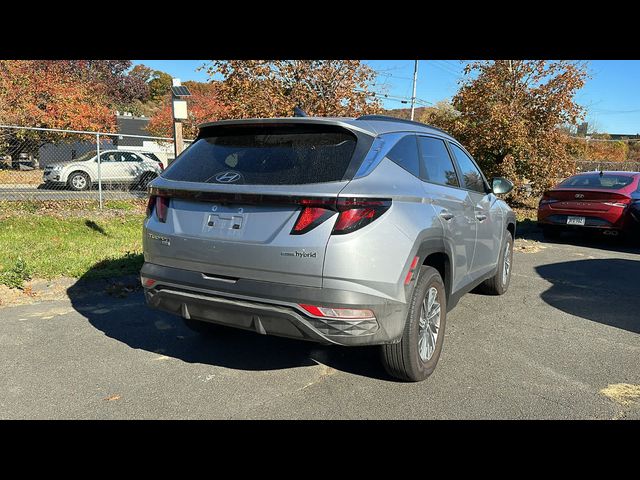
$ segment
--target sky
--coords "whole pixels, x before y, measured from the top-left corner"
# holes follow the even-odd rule
[[[589,125],[599,132],[627,134],[640,133],[640,61],[632,60],[596,60],[588,62],[588,70],[591,77],[577,94],[576,101],[586,108]],[[416,96],[419,100],[418,105],[431,104],[451,98],[458,89],[458,82],[463,76],[462,71],[466,62],[458,60],[419,60],[418,65],[418,76]],[[378,74],[373,90],[394,97],[411,97],[414,60],[365,60]],[[135,60],[134,64],[142,63],[154,69],[162,70],[182,80],[208,81],[208,77],[205,71],[195,71],[208,61],[202,60]],[[385,108],[408,108],[410,103],[401,103],[400,99],[386,98],[383,102]]]

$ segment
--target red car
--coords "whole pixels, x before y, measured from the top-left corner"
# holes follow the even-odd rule
[[[568,178],[552,189],[545,192],[538,206],[538,224],[542,227],[545,239],[557,238],[561,232],[568,229],[597,230],[610,235],[617,235],[622,232],[638,231],[640,224],[640,172],[609,171],[580,173]]]

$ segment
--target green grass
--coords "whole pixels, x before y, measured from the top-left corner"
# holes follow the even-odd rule
[[[93,278],[116,276],[138,272],[143,262],[142,253],[142,226],[144,215],[123,210],[102,213],[90,212],[83,215],[70,215],[30,213],[28,207],[14,210],[13,215],[6,215],[0,219],[0,283],[19,289],[29,277],[50,279],[60,276]]]

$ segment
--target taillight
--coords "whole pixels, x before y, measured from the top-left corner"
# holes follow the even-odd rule
[[[294,234],[303,234],[311,230],[322,223],[327,219],[332,216],[335,212],[323,208],[305,207],[301,212],[295,224],[291,233]]]
[[[163,163],[162,162],[158,162],[160,170],[163,171],[164,171],[165,168]]]
[[[615,207],[624,208],[629,205],[625,202],[604,202],[604,205]]]
[[[558,202],[559,200],[552,198],[549,192],[544,192],[543,196],[539,202],[539,206],[541,206]]]
[[[151,196],[150,199],[150,204],[152,203],[152,199],[154,199],[153,204],[155,211],[156,217],[161,223],[165,223],[167,218],[168,209],[169,201],[169,197],[157,196]],[[151,214],[151,211],[148,212]]]
[[[155,202],[156,196],[154,195],[150,195],[148,199],[148,201],[146,209],[146,214],[147,218],[151,216]]]
[[[350,198],[344,199],[339,198],[337,202],[337,208],[340,214],[333,229],[332,234],[346,234],[357,230],[369,224],[379,217],[391,207],[391,200]]]
[[[346,234],[357,230],[367,225],[383,214],[391,205],[391,201],[383,199],[353,198],[345,198],[331,199],[321,198],[313,199],[300,199],[298,203],[304,207],[301,211],[290,234],[303,234],[313,229],[332,216],[337,210],[339,214],[331,234]]]

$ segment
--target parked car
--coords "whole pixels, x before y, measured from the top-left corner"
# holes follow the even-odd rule
[[[30,154],[26,152],[21,152],[18,156],[16,161],[14,163],[14,168],[21,170],[33,170],[38,168],[39,166],[38,160]]]
[[[542,227],[545,238],[550,239],[558,238],[562,232],[570,229],[582,231],[597,231],[609,235],[617,235],[622,232],[637,231],[640,221],[640,172],[609,171],[581,173],[568,178],[544,194],[539,203],[538,212],[538,224]]]
[[[90,151],[71,161],[50,164],[45,167],[43,177],[44,183],[48,185],[66,186],[72,190],[78,191],[87,190],[93,185],[98,183],[98,174],[100,170],[101,182],[107,184],[128,184],[140,189],[146,189],[148,183],[159,175],[163,171],[157,162],[138,152],[119,150],[100,151],[100,165],[98,165],[96,151]]]
[[[431,375],[438,361],[444,338],[446,315],[463,294],[478,286],[492,294],[505,294],[510,282],[516,219],[510,207],[495,195],[509,192],[514,185],[499,177],[489,183],[464,147],[445,132],[419,123],[381,116],[364,116],[357,119],[299,118],[228,120],[202,125],[197,140],[151,183],[148,215],[144,223],[144,264],[140,274],[148,305],[182,316],[189,328],[206,333],[216,323],[273,335],[344,345],[381,345],[382,361],[391,376],[417,382]]]

